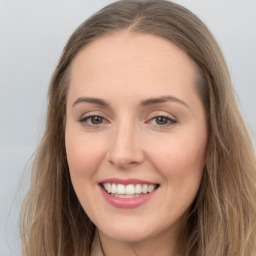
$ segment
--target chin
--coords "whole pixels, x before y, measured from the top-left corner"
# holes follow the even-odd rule
[[[145,240],[146,240],[155,236],[157,232],[152,227],[146,226],[141,225],[140,222],[131,223],[127,222],[120,225],[120,224],[116,223],[116,225],[111,225],[107,227],[100,227],[98,228],[100,232],[101,232],[106,236],[111,239],[119,241],[132,243],[139,242]]]
[[[146,238],[150,238],[151,237],[147,235],[149,234],[145,234],[145,232],[128,232],[123,230],[117,231],[119,230],[114,230],[116,231],[107,232],[103,234],[113,240],[129,243],[134,243],[142,241],[148,239]]]

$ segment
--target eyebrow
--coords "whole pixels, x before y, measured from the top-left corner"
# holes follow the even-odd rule
[[[142,101],[141,106],[148,106],[158,104],[164,103],[169,101],[174,102],[181,104],[186,107],[189,108],[189,107],[185,102],[180,99],[173,96],[161,96],[163,97],[152,98]]]
[[[183,101],[173,96],[161,96],[163,97],[151,98],[143,101],[139,104],[143,107],[164,103],[169,101],[174,102],[181,104],[186,107],[189,108],[189,106]],[[78,104],[83,103],[89,103],[94,104],[99,106],[104,107],[110,108],[110,106],[107,102],[103,100],[98,98],[84,97],[80,97],[73,103],[72,107],[73,107]]]
[[[84,97],[80,97],[73,103],[72,107],[73,107],[78,104],[81,103],[89,103],[97,105],[104,107],[109,107],[109,104],[105,101],[101,99],[97,98]]]

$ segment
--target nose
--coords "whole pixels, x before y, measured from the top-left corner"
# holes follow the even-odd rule
[[[113,165],[119,168],[124,169],[130,168],[137,165],[141,164],[144,160],[144,154],[140,137],[134,126],[130,121],[130,123],[126,122],[125,124],[121,125],[115,129],[110,137],[110,141],[109,150],[107,156],[107,160]]]

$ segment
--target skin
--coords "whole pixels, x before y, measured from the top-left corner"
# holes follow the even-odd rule
[[[185,53],[168,41],[153,35],[133,33],[126,31],[105,36],[89,44],[77,55],[72,64],[70,85],[67,97],[66,142],[66,150],[72,183],[79,200],[85,211],[98,229],[105,255],[109,256],[122,255],[179,255],[179,246],[182,242],[182,237],[186,224],[186,212],[196,196],[200,185],[205,163],[205,152],[207,141],[207,127],[204,109],[196,90],[197,71],[195,65]],[[103,197],[98,184],[102,179],[115,178],[126,179],[133,178],[155,183],[160,185],[156,193],[148,202],[134,209],[121,209],[110,205]],[[76,100],[82,97],[91,97],[103,100],[109,105],[105,106]],[[170,95],[172,99],[160,103],[142,104],[146,100]],[[157,122],[156,116],[167,116],[164,123]],[[93,123],[89,116],[100,116],[99,122]]]

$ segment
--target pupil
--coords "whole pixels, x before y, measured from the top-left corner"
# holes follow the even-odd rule
[[[163,125],[167,124],[167,118],[162,116],[158,117],[157,116],[156,123],[160,125]]]
[[[91,120],[92,124],[101,124],[102,122],[102,118],[98,116],[94,116],[94,118],[93,116]]]

